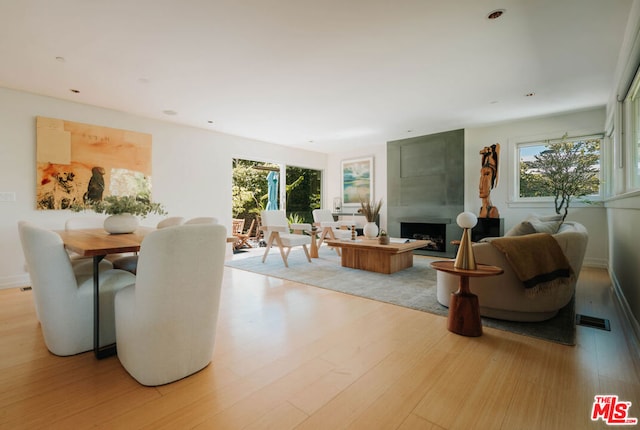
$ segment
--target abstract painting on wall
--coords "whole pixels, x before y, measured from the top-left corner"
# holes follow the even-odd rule
[[[370,201],[373,197],[373,157],[342,161],[342,203],[343,207],[350,206],[360,206],[361,201]]]
[[[151,165],[152,143],[151,135],[142,133],[42,117],[36,117],[36,156],[37,178],[36,205],[37,209],[67,209],[75,204],[81,204],[90,200],[97,201],[108,195],[146,195],[150,197],[151,189]]]

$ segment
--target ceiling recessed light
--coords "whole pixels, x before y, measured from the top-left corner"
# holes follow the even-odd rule
[[[172,110],[164,110],[163,113],[167,115],[173,116],[177,115],[177,112]]]
[[[76,89],[70,89],[71,92],[76,94],[80,93],[80,91]]]
[[[498,9],[491,12],[487,15],[487,19],[492,20],[498,19],[499,18],[504,14],[506,10],[504,9]]]

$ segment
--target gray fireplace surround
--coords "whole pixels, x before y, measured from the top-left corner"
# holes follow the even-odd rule
[[[462,230],[456,223],[456,216],[464,210],[464,129],[387,142],[387,229],[390,236],[425,239],[430,240],[431,246],[415,252],[421,254],[446,257],[454,257],[457,249],[450,242],[461,238]]]

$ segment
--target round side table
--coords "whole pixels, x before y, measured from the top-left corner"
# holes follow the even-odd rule
[[[465,336],[476,337],[482,335],[482,326],[479,309],[479,303],[477,295],[470,292],[469,285],[469,277],[482,277],[499,275],[503,273],[503,269],[496,266],[478,264],[476,270],[460,269],[454,267],[454,261],[437,261],[431,263],[431,267],[437,270],[459,276],[459,287],[458,292],[452,293],[449,306],[448,321],[448,330],[455,333]]]

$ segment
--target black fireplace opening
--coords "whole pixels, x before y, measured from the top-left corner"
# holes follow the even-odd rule
[[[446,224],[432,223],[424,223],[402,222],[400,223],[401,231],[401,237],[404,238],[418,240],[425,240],[429,242],[426,246],[418,249],[439,252],[446,252]]]

